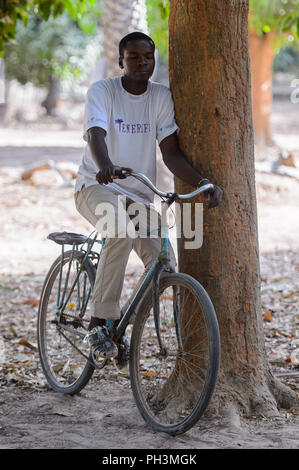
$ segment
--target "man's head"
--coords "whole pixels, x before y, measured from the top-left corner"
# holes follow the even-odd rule
[[[153,73],[155,64],[155,45],[152,39],[144,33],[138,32],[134,32],[125,36],[119,43],[119,64],[121,69],[123,69],[125,75],[134,80],[143,81],[147,81]]]

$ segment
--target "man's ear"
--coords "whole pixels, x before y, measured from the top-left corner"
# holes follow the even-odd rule
[[[119,66],[122,70],[123,68],[123,58],[121,57],[119,57]]]

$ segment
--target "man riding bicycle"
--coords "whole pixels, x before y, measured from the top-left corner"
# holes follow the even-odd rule
[[[122,76],[103,79],[92,84],[87,94],[84,123],[84,139],[87,143],[82,162],[79,168],[75,191],[76,210],[94,226],[100,226],[99,205],[109,206],[113,209],[116,231],[106,232],[105,243],[99,260],[93,294],[92,314],[87,337],[93,353],[102,357],[117,357],[118,349],[110,337],[106,325],[107,320],[118,321],[121,315],[119,303],[126,267],[132,247],[147,268],[160,251],[161,241],[158,237],[146,237],[148,226],[147,218],[138,225],[138,233],[144,235],[130,237],[127,228],[131,225],[127,209],[134,203],[145,205],[148,211],[156,212],[152,205],[153,193],[137,179],[114,179],[116,172],[122,168],[137,171],[144,174],[155,184],[156,178],[156,140],[158,140],[164,163],[173,174],[190,185],[196,186],[209,182],[193,168],[179,148],[177,135],[178,127],[175,121],[173,101],[170,90],[164,85],[149,81],[155,66],[155,45],[150,37],[140,32],[134,32],[124,37],[119,44],[119,66],[123,72]],[[217,206],[222,199],[222,190],[214,184],[214,189],[209,191],[209,208]],[[170,264],[175,265],[175,254],[170,246]],[[119,212],[125,212],[124,218],[119,217]]]

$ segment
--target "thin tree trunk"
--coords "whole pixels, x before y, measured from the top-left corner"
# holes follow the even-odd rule
[[[46,109],[46,113],[49,115],[55,115],[60,93],[60,80],[54,77],[51,77],[50,82],[48,87],[48,91],[47,95],[45,99],[41,104]]]
[[[211,409],[235,416],[241,412],[270,414],[277,413],[277,404],[288,407],[295,401],[295,395],[272,376],[266,357],[261,310],[254,157],[248,37],[248,1],[240,0],[172,0],[169,23],[170,50],[169,54],[170,82],[175,105],[176,119],[180,128],[179,139],[181,147],[196,169],[224,189],[224,200],[218,208],[204,211],[203,246],[200,250],[184,249],[184,238],[178,239],[178,254],[179,270],[191,274],[203,284],[213,301],[219,321],[221,340],[221,365],[218,385]],[[177,192],[189,192],[191,188],[176,178],[175,187]]]
[[[118,59],[119,55],[118,48],[119,41],[127,34],[134,31],[140,31],[148,34],[146,15],[146,9],[145,0],[103,0],[104,8],[103,32],[104,36],[103,40],[104,56],[106,61],[105,72],[105,76],[109,77],[113,76],[120,75],[120,69],[118,65]]]
[[[272,144],[271,128],[271,124],[270,120],[272,108],[272,70],[274,55],[271,33],[261,35],[263,36],[259,36],[254,32],[250,32],[249,38],[250,48],[251,73],[252,85],[252,107],[255,142],[259,144]]]
[[[7,105],[8,87],[6,86],[5,73],[5,65],[4,60],[0,58],[0,122],[3,121],[4,123],[6,113]]]

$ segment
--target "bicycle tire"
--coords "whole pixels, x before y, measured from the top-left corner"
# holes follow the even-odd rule
[[[154,431],[163,432],[173,435],[182,434],[194,426],[208,406],[214,391],[217,379],[220,360],[220,334],[216,314],[212,303],[207,293],[200,283],[187,274],[177,273],[166,274],[159,282],[160,304],[164,302],[167,307],[164,311],[160,305],[160,321],[162,341],[167,355],[164,359],[158,344],[153,315],[153,296],[151,291],[147,292],[138,310],[131,338],[130,367],[131,388],[138,408],[145,421]],[[196,332],[195,325],[201,332],[201,342],[194,342]],[[207,351],[203,353],[204,337],[206,333]],[[186,292],[191,296],[184,306],[182,299],[187,299]],[[181,319],[175,322],[175,310],[180,314],[176,313]],[[178,347],[178,336],[181,337],[182,347]],[[179,327],[179,336],[175,331],[176,322]],[[192,319],[191,305],[196,313]],[[172,340],[175,346],[168,346]],[[190,328],[190,333],[187,322],[187,314]],[[189,384],[186,376],[192,379]],[[206,370],[204,375],[203,368],[206,364]],[[174,370],[169,370],[172,363]],[[172,289],[173,298],[169,293]],[[188,304],[190,311],[186,309]]]
[[[72,256],[73,263],[81,264],[84,255],[82,252],[69,250],[63,254],[63,266],[62,263],[62,256],[59,256],[52,265],[46,277],[43,287],[39,304],[37,328],[37,338],[40,361],[44,374],[48,383],[53,390],[59,392],[72,395],[77,393],[85,387],[93,374],[95,367],[74,348],[62,335],[58,330],[58,326],[54,323],[56,313],[49,309],[55,310],[53,302],[57,294],[55,291],[57,281],[59,277],[59,273],[64,271],[65,265],[68,266]],[[95,279],[95,269],[90,260],[86,259],[83,266],[82,273],[85,278],[85,286],[89,281],[91,291],[93,287]],[[56,351],[65,356],[70,350],[68,360],[71,363],[67,365],[66,358],[55,357]],[[86,355],[91,359],[89,348],[87,353],[87,345],[86,347]],[[77,289],[77,298],[80,291],[80,283]],[[73,373],[76,373],[73,382],[69,383],[72,379]],[[75,308],[73,304],[68,304],[71,309]],[[76,359],[81,364],[75,364]],[[64,333],[69,334],[63,330],[60,330]],[[74,338],[70,336],[71,341]]]

